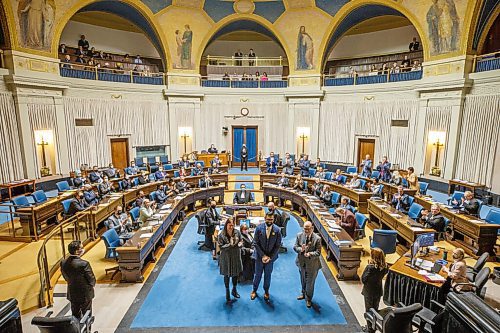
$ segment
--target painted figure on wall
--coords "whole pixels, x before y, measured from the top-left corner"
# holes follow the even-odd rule
[[[182,53],[183,41],[182,36],[179,29],[175,31],[176,44],[177,48],[176,51],[177,57],[175,67],[178,68],[182,68]]]
[[[22,41],[25,46],[39,48],[46,48],[50,47],[50,42],[52,30],[54,23],[55,5],[54,0],[20,0],[18,7],[18,14],[22,35]]]
[[[313,40],[309,34],[305,31],[305,26],[301,26],[299,30],[298,38],[297,43],[297,66],[296,66],[298,70],[304,70],[313,69],[313,63],[314,49]]]
[[[431,41],[431,54],[436,54],[454,51],[458,49],[458,40],[460,20],[458,16],[454,0],[432,0],[432,4],[427,13],[427,19],[429,34]]]
[[[181,64],[182,68],[186,68],[187,69],[191,68],[192,63],[191,62],[191,57],[192,43],[193,33],[189,25],[185,25],[185,30],[182,37],[182,45],[181,60]]]

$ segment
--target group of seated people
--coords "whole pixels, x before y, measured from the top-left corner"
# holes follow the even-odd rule
[[[78,49],[69,48],[64,44],[59,45],[59,52],[60,56],[63,56],[62,63],[62,68],[73,68],[71,64],[86,65],[84,68],[90,70],[97,68],[102,71],[107,71],[111,73],[116,73],[123,74],[125,69],[127,70],[147,75],[151,74],[151,69],[158,73],[156,66],[149,64],[138,55],[135,57],[130,57],[129,54],[123,55],[112,55],[103,51],[97,51],[95,47],[91,47],[85,35],[81,35],[81,38],[78,42]]]
[[[222,79],[222,80],[227,81],[268,81],[269,79],[268,74],[264,71],[262,75],[257,71],[255,75],[244,73],[241,75],[239,75],[235,73],[233,75],[229,75],[226,71]]]

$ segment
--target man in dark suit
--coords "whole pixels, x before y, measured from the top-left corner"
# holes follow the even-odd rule
[[[277,258],[282,239],[280,228],[274,224],[275,215],[271,213],[267,213],[265,219],[265,223],[261,223],[255,230],[253,245],[255,250],[254,254],[255,260],[255,274],[253,282],[253,289],[250,296],[253,301],[257,296],[257,291],[263,274],[264,272],[264,300],[268,302],[270,298],[269,291],[271,280],[271,276],[273,269],[273,265]]]
[[[177,189],[180,193],[185,192],[189,190],[189,186],[185,180],[186,179],[182,176],[181,176],[179,181],[177,182],[176,187]]]
[[[89,205],[97,205],[99,200],[96,193],[95,192],[90,184],[86,184],[85,187],[84,195],[86,203]]]
[[[269,157],[266,160],[266,165],[267,169],[266,169],[268,173],[276,173],[277,171],[277,166],[278,162],[274,155],[274,152],[271,152]]]
[[[80,258],[83,255],[84,251],[83,247],[80,241],[72,241],[68,246],[69,257],[61,261],[61,273],[68,284],[67,289],[67,298],[71,304],[72,315],[80,320],[87,311],[92,311],[92,300],[94,297],[94,287],[96,283],[96,280],[89,262]]]
[[[246,172],[247,170],[248,172],[248,150],[245,143],[243,145],[240,152],[241,167],[241,171],[243,171],[244,168]]]
[[[393,195],[393,198],[391,202],[391,205],[399,211],[405,214],[407,214],[410,206],[409,200],[409,196],[406,194],[404,192],[403,186],[399,185],[401,186],[398,186],[398,191],[397,193]]]
[[[460,204],[455,200],[453,204],[461,207],[465,213],[475,216],[479,216],[479,211],[480,205],[478,200],[474,198],[474,194],[470,191],[466,191],[463,196]]]
[[[312,300],[314,292],[315,281],[319,270],[321,267],[320,257],[321,253],[321,238],[313,232],[313,226],[310,221],[306,221],[303,228],[303,232],[298,233],[296,237],[296,241],[294,246],[294,250],[297,254],[296,264],[299,268],[302,290],[301,294],[297,298],[297,300],[306,300],[306,305],[309,309],[312,305]]]
[[[212,251],[212,256],[214,260],[216,259],[215,246],[213,239],[213,234],[214,236],[216,226],[220,224],[221,218],[219,214],[216,209],[216,201],[211,199],[210,203],[210,207],[205,212],[204,217],[206,226],[205,233],[205,241],[204,246]]]
[[[319,178],[315,178],[315,182],[312,187],[312,192],[315,196],[320,197],[323,190],[324,185],[321,183]]]
[[[337,222],[354,240],[355,236],[355,231],[357,224],[356,219],[355,221],[355,216],[350,210],[340,207],[336,209],[336,213],[339,217],[337,218]]]
[[[288,187],[289,185],[289,179],[286,177],[284,172],[283,171],[277,181],[277,185],[281,187]]]
[[[241,184],[240,186],[240,190],[234,193],[233,202],[235,204],[246,204],[250,202],[251,202],[251,192],[246,190],[246,186],[245,184]]]
[[[135,206],[137,207],[141,207],[145,199],[145,194],[143,190],[139,190],[137,197],[135,201]]]
[[[413,51],[418,51],[420,47],[420,42],[416,39],[418,38],[414,37],[412,42],[409,44],[409,48],[410,52]]]
[[[286,153],[285,158],[284,157],[282,162],[283,166],[283,171],[284,173],[289,175],[293,175],[294,164],[294,160],[291,157],[289,153]]]
[[[331,192],[330,187],[329,185],[325,185],[320,195],[320,199],[328,206],[331,206],[331,202],[333,193]]]
[[[212,153],[217,153],[217,149],[214,144],[210,144],[212,145],[208,148],[208,153],[214,154]]]
[[[165,191],[165,187],[162,183],[162,186],[161,184],[156,192],[155,190],[155,201],[160,205],[164,204],[167,200],[168,198]]]
[[[68,209],[68,216],[72,216],[79,212],[84,210],[89,207],[89,205],[84,198],[84,196],[83,192],[79,190],[76,194],[75,198],[72,200]]]
[[[302,177],[309,177],[309,174],[310,162],[308,159],[308,155],[306,155],[302,154],[298,163],[298,165],[300,169],[300,173]]]
[[[235,52],[234,57],[236,58],[235,65],[238,66],[242,66],[242,59],[241,59],[243,56],[243,52],[242,54],[241,50],[237,50],[239,51]]]
[[[364,177],[370,178],[372,173],[373,163],[373,162],[371,159],[369,154],[367,154],[362,162],[360,166],[363,168],[362,171],[361,175]]]
[[[377,167],[377,170],[380,172],[379,179],[385,182],[389,182],[391,179],[392,178],[390,170],[392,165],[391,164],[388,160],[387,156],[384,156],[382,160]]]
[[[86,51],[87,50],[89,49],[89,43],[86,39],[85,35],[81,35],[81,39],[78,42],[78,46],[81,47],[82,47],[82,49]]]
[[[248,58],[252,60],[249,60],[249,66],[254,66],[255,62],[256,55],[253,49],[250,49],[249,51]]]
[[[213,181],[209,176],[209,174],[206,170],[204,173],[203,179],[202,177],[199,181],[199,187],[202,188],[208,188],[212,186],[213,186]]]
[[[431,207],[431,211],[430,215],[427,210],[423,210],[422,212],[422,216],[420,217],[420,221],[425,227],[426,228],[430,228],[435,230],[438,232],[444,232],[445,230],[445,220],[443,216],[440,212],[440,207],[436,205],[432,205]]]
[[[102,175],[99,171],[97,166],[94,166],[92,172],[89,173],[89,179],[90,183],[97,183],[102,181]]]

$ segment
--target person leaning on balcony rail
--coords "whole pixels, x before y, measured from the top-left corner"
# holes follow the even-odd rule
[[[416,39],[418,38],[414,37],[412,42],[409,44],[409,48],[410,52],[413,51],[418,51],[420,47],[420,42]]]
[[[418,71],[422,70],[422,68],[418,60],[415,60],[413,63],[413,65],[411,69],[411,71]]]
[[[73,67],[70,65],[71,61],[71,58],[69,54],[66,54],[64,59],[62,61],[62,68],[67,68],[69,69]]]
[[[405,54],[404,59],[401,63],[401,66],[402,72],[406,72],[411,70],[410,69],[411,63],[407,55],[406,56]]]
[[[67,49],[65,44],[63,43],[61,44],[60,45],[58,51],[61,54],[65,54],[67,53]]]

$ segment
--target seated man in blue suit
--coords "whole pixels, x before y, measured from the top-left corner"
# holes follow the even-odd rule
[[[127,170],[128,174],[131,175],[137,175],[140,171],[140,170],[136,165],[135,161],[131,161],[130,164],[130,165]]]
[[[206,171],[205,170],[204,175],[199,181],[199,187],[202,188],[208,188],[214,185],[214,184],[213,180],[209,177],[209,173]]]
[[[87,204],[90,205],[97,205],[99,200],[97,195],[90,184],[86,184],[88,185],[85,185],[84,197]]]
[[[213,166],[215,162],[217,168],[220,167],[221,167],[222,163],[220,159],[218,153],[210,163],[210,165],[212,165]]]
[[[350,199],[347,197],[342,197],[341,199],[341,203],[339,207],[339,208],[343,208],[352,212],[353,213],[357,212],[356,211],[356,210],[350,203]]]
[[[84,197],[84,193],[80,190],[78,190],[74,199],[72,200],[68,209],[68,216],[72,216],[79,212],[84,210],[89,207],[89,206]]]
[[[401,186],[398,186],[398,191],[397,193],[393,195],[393,198],[391,202],[391,205],[399,211],[405,214],[407,214],[410,207],[409,199],[408,195],[404,193],[403,185],[399,185]]]
[[[159,186],[159,187],[155,193],[156,194],[155,201],[159,204],[161,205],[167,201],[167,196],[165,192],[165,187],[163,184]]]
[[[197,163],[195,168],[193,170],[193,175],[196,176],[202,176],[204,173],[203,168],[200,163]]]
[[[275,217],[273,213],[267,213],[265,219],[265,223],[261,223],[255,230],[254,239],[252,244],[255,250],[253,255],[255,260],[255,273],[253,283],[253,289],[250,296],[252,301],[256,298],[263,272],[264,274],[264,300],[268,302],[270,298],[269,291],[271,280],[271,276],[273,269],[273,265],[277,258],[282,239],[280,228],[274,224]]]
[[[160,165],[158,169],[155,173],[154,176],[155,174],[155,179],[158,180],[164,180],[166,176],[166,174],[163,169],[163,166]]]
[[[266,159],[267,173],[277,173],[277,164],[278,162],[274,155],[274,152],[271,152],[269,157]]]
[[[97,166],[94,166],[92,171],[90,172],[88,176],[90,183],[98,183],[102,182],[102,173],[99,171]]]

